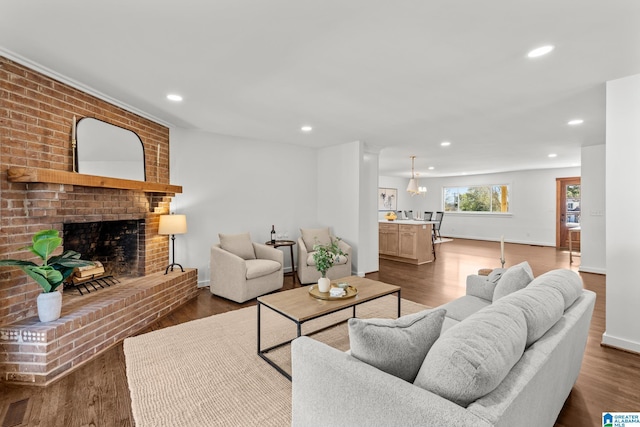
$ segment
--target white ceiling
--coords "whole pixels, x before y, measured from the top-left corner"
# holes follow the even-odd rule
[[[605,81],[640,73],[640,0],[631,0],[257,0],[111,0],[102,2],[81,0],[0,0],[0,52],[36,63],[172,125],[261,140],[320,147],[359,140],[380,149],[380,175],[410,176],[410,155],[416,155],[416,170],[422,176],[442,176],[580,165],[580,147],[605,142]],[[530,49],[549,43],[556,49],[545,57],[530,60],[525,56]],[[181,94],[185,100],[178,104],[164,99],[169,91]],[[572,118],[584,118],[585,124],[573,127],[566,124]],[[299,131],[304,123],[315,127],[309,135]],[[447,149],[439,145],[444,139],[452,143]]]

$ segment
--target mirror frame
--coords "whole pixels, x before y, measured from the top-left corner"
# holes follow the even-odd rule
[[[146,155],[144,145],[139,135],[135,132],[129,129],[92,117],[83,117],[78,120],[76,127],[76,158],[75,160],[77,173],[115,178],[133,180],[146,182]],[[112,171],[105,172],[100,168],[97,172],[86,165],[82,165],[83,159],[81,159],[86,153],[82,147],[82,140],[84,137],[86,148],[87,144],[87,137],[94,138],[91,143],[96,144],[97,139],[96,151],[98,155],[101,153],[113,153],[114,145],[121,141],[131,144],[137,141],[140,145],[142,166],[140,170],[124,174],[120,174],[117,167]],[[86,125],[94,123],[96,125],[109,127],[108,133],[120,133],[123,135],[115,140],[106,140],[107,136],[113,138],[113,134],[108,136],[99,133],[87,134],[87,129]],[[131,150],[136,150],[138,146],[132,146]],[[142,179],[133,176],[139,176],[140,173]]]

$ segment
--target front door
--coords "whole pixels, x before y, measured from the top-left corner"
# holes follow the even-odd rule
[[[568,248],[568,229],[580,226],[581,205],[581,182],[580,177],[575,177],[571,178],[557,178],[557,192],[556,197],[557,201],[556,234],[556,248]],[[579,250],[580,244],[580,233],[574,233],[572,244],[574,250]]]

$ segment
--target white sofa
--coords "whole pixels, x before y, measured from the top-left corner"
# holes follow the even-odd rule
[[[292,342],[292,426],[407,426],[430,425],[463,426],[552,426],[558,415],[579,374],[595,300],[595,293],[583,289],[580,277],[570,270],[554,270],[538,277],[521,290],[503,289],[499,285],[504,277],[468,276],[466,296],[427,312],[444,308],[446,313],[440,334],[428,351],[413,382],[394,376],[353,356],[353,338],[350,352],[339,351],[309,337],[300,337]],[[507,365],[491,351],[503,347],[517,356]],[[498,382],[496,387],[478,396],[472,395],[489,384],[487,378]],[[512,340],[502,337],[508,331],[518,337]],[[349,319],[350,339],[353,324],[363,321]],[[503,375],[493,379],[504,364],[506,369]],[[481,359],[474,366],[467,363],[477,357]],[[486,323],[495,329],[485,334]]]

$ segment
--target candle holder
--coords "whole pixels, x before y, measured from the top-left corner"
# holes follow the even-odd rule
[[[505,260],[504,258],[500,258],[501,266],[503,269],[505,265]]]
[[[73,172],[77,172],[76,161],[76,130],[77,124],[76,117],[74,114],[72,122],[71,138],[72,158],[72,170]]]
[[[76,163],[76,139],[72,139],[71,143],[72,153],[72,170],[73,172],[77,172]]]

